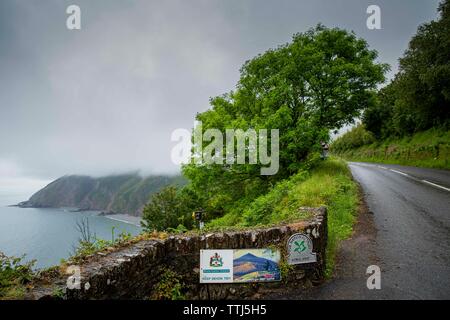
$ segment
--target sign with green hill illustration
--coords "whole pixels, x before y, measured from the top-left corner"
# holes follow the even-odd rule
[[[280,256],[279,250],[271,249],[247,249],[225,250],[200,250],[200,283],[229,283],[234,282],[238,283],[247,282],[260,282],[281,281],[281,275],[279,266]]]

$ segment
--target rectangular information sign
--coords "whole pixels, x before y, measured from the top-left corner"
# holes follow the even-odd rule
[[[233,282],[233,250],[200,250],[200,283],[229,283]]]
[[[260,282],[281,281],[281,276],[279,266],[280,258],[280,254],[279,250],[267,249],[238,249],[234,250],[200,250],[200,283],[225,283]]]

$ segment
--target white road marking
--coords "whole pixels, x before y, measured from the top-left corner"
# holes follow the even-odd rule
[[[450,189],[440,185],[434,183],[426,180],[420,180],[423,182],[429,184],[438,188],[440,188],[449,192],[450,192]]]
[[[414,180],[439,188],[446,191],[450,192],[450,188],[445,187],[441,185],[425,180],[419,179],[406,173],[394,169],[390,169],[386,167],[379,165],[377,165],[375,166],[382,169],[391,171],[392,172],[400,174]],[[376,165],[358,163],[353,163],[356,165],[364,166],[368,167],[372,167]]]
[[[374,167],[376,166],[372,164],[358,163],[350,163],[350,165],[353,165],[365,167]]]
[[[391,171],[405,176],[409,177],[410,175],[403,172],[392,169],[388,169]]]

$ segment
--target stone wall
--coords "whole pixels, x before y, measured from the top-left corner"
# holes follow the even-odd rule
[[[326,263],[325,254],[327,239],[327,215],[326,208],[301,208],[313,212],[312,219],[290,224],[264,228],[186,236],[182,235],[171,236],[163,240],[145,240],[109,253],[96,254],[80,266],[81,274],[81,289],[66,289],[66,276],[55,280],[49,285],[35,286],[28,296],[32,299],[55,297],[55,292],[59,292],[58,296],[67,299],[150,299],[155,297],[155,292],[165,287],[161,282],[165,274],[175,275],[179,282],[184,297],[188,299],[230,299],[261,298],[267,293],[271,293],[291,287],[299,288],[311,286],[323,280]],[[199,262],[201,249],[265,248],[276,246],[282,253],[281,260],[282,282],[239,284],[199,284]],[[309,234],[313,242],[313,250],[317,255],[317,263],[289,266],[286,262],[287,241],[293,233]],[[166,289],[170,289],[170,283],[166,283]]]

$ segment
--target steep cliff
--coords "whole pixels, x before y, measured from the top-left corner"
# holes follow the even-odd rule
[[[36,193],[27,201],[20,203],[19,206],[24,207],[49,207],[53,208],[64,207],[69,207],[78,208],[82,210],[99,210],[112,213],[124,213],[137,216],[142,214],[142,210],[152,194],[157,192],[165,186],[170,185],[183,185],[185,182],[181,176],[154,176],[142,177],[136,174],[121,175],[109,176],[98,178],[74,175],[62,177],[54,181]]]

